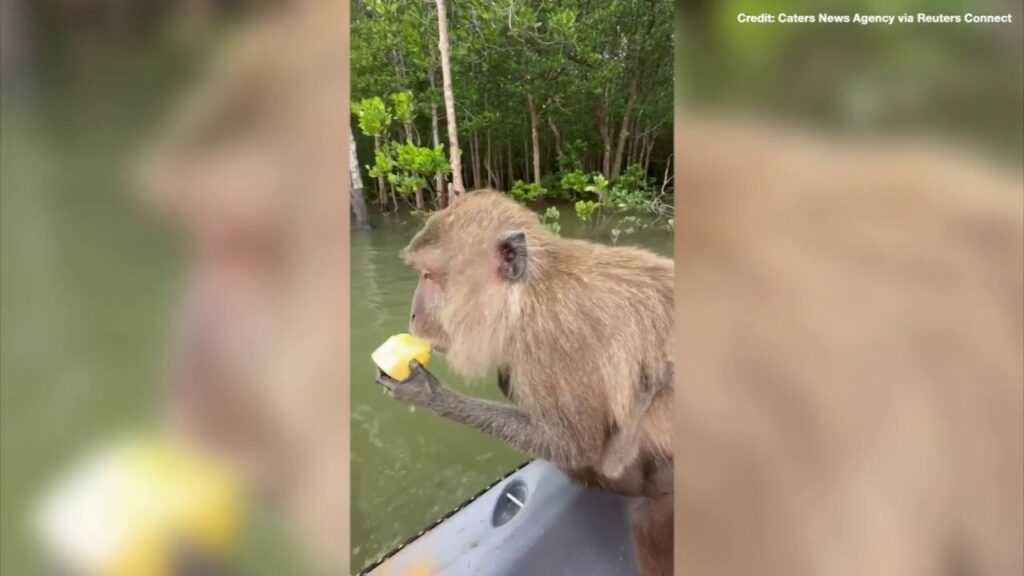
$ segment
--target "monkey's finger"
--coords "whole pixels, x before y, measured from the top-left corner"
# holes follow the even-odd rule
[[[399,382],[390,377],[378,368],[375,380],[376,383],[384,388],[387,393],[392,393]]]
[[[424,383],[432,393],[439,390],[441,386],[437,379],[419,362],[414,359],[410,361],[410,368],[412,375],[410,381],[415,380]]]

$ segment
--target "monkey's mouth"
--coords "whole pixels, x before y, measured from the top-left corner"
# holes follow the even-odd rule
[[[433,351],[443,353],[447,353],[448,346],[445,338],[440,338],[430,337],[414,327],[410,323],[410,328],[409,333],[413,336],[429,342]]]

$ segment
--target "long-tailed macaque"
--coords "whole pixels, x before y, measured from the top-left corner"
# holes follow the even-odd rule
[[[458,372],[472,377],[498,367],[500,385],[512,404],[496,403],[464,396],[440,384],[427,370],[414,361],[412,377],[401,383],[378,372],[378,382],[397,400],[419,406],[492,435],[529,456],[553,462],[578,481],[644,499],[633,513],[633,533],[637,558],[644,576],[672,574],[672,515],[673,285],[673,261],[642,250],[561,238],[543,229],[535,213],[493,190],[470,192],[452,206],[432,216],[403,252],[406,262],[420,274],[410,316],[410,332],[431,342]]]
[[[835,137],[750,119],[680,116],[677,121],[676,312],[680,393],[677,403],[679,471],[675,495],[679,540],[675,561],[680,574],[732,576],[862,576],[867,574],[913,576],[1007,576],[1024,574],[1024,213],[1022,174],[929,142]]]
[[[255,491],[288,519],[294,541],[327,573],[347,573],[348,494],[344,473],[347,467],[348,401],[344,386],[347,319],[345,251],[349,222],[344,197],[349,175],[343,159],[348,138],[344,103],[348,100],[343,73],[346,66],[344,4],[316,3],[271,12],[245,30],[192,90],[142,159],[140,182],[152,203],[164,210],[186,241],[184,290],[170,365],[167,418],[180,435],[214,449],[242,465]]]

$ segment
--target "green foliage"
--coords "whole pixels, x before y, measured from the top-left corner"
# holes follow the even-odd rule
[[[367,136],[379,137],[385,136],[393,120],[393,116],[382,99],[375,96],[352,103],[352,111],[357,117],[360,130]]]
[[[521,180],[515,180],[512,190],[507,194],[513,199],[522,203],[530,203],[540,198],[544,197],[547,191],[543,186],[535,183],[525,183]]]
[[[574,139],[563,144],[562,150],[562,154],[558,159],[559,172],[578,171],[582,171],[582,160],[585,154],[586,148],[586,143],[579,139]]]
[[[450,172],[450,166],[441,145],[434,147],[422,147],[409,142],[393,145],[397,168],[407,172],[419,174],[424,176],[445,175]]]
[[[572,195],[577,196],[584,194],[592,179],[591,175],[586,174],[577,169],[570,172],[566,172],[562,174],[559,182],[561,189]]]
[[[389,95],[389,99],[392,105],[393,116],[397,122],[404,124],[412,122],[416,116],[414,99],[411,91],[407,91],[396,92]]]
[[[671,141],[667,136],[672,117],[672,4],[666,0],[611,0],[595,3],[572,0],[510,3],[504,0],[467,0],[449,11],[450,58],[466,189],[485,184],[473,175],[475,164],[484,180],[494,173],[512,198],[524,203],[592,201],[601,203],[614,186],[653,195],[653,187],[640,183],[646,175],[626,171],[612,182],[589,172],[603,163],[604,143],[595,112],[600,109],[614,136],[623,122],[637,123],[636,134],[655,135],[653,152],[631,140],[623,157],[614,160],[629,164],[641,159],[655,173],[662,173]],[[436,7],[431,3],[406,0],[354,0],[352,7],[352,93],[361,133],[376,137],[379,145],[394,139],[433,142],[433,114],[437,114],[438,136],[448,152],[438,46]],[[374,161],[375,169],[402,194],[433,181],[417,151],[394,148],[387,153],[391,163]],[[536,107],[541,165],[548,167],[538,184],[511,181],[532,163],[533,144],[528,101]],[[623,117],[632,84],[636,83],[640,96],[627,120]],[[594,222],[595,227],[605,226],[603,217]]]
[[[556,207],[552,206],[547,208],[546,212],[540,217],[541,224],[552,233],[559,234],[561,229],[560,224],[560,212]]]
[[[576,215],[582,222],[590,222],[594,213],[599,207],[599,203],[589,200],[578,200],[574,206]]]
[[[641,190],[635,189],[626,189],[615,185],[608,190],[602,200],[604,204],[619,210],[647,211],[654,200],[650,195]]]
[[[630,235],[639,230],[654,227],[672,231],[674,224],[674,208],[664,200],[663,193],[655,189],[641,167],[635,164],[627,168],[614,182],[610,182],[598,173],[587,175],[575,171],[561,175],[563,186],[596,195],[597,200],[580,200],[575,203],[575,211],[578,218],[598,229],[614,224],[610,231],[612,241],[617,242],[622,235]]]
[[[378,149],[375,154],[375,164],[367,169],[372,177],[384,176],[397,192],[404,197],[409,197],[428,186],[428,178],[438,175],[444,175],[450,172],[450,167],[441,145],[434,147],[421,147],[409,142],[389,142]]]
[[[393,169],[395,163],[390,152],[390,150],[387,146],[383,146],[375,151],[374,164],[371,166],[367,166],[368,171],[370,176],[375,178],[380,177],[387,177]]]
[[[419,175],[402,172],[387,174],[388,181],[400,195],[407,198],[414,195],[418,191],[426,187],[427,183],[426,179]]]
[[[614,182],[615,186],[622,189],[643,192],[649,191],[651,187],[651,181],[647,176],[642,166],[634,164],[626,168]]]
[[[428,178],[447,175],[451,169],[441,144],[431,147],[418,146],[412,142],[399,142],[387,140],[393,122],[410,123],[415,119],[415,102],[411,91],[402,91],[389,94],[388,99],[392,105],[390,109],[382,98],[374,96],[353,103],[353,110],[359,121],[360,128],[363,133],[384,140],[374,151],[374,165],[367,166],[368,174],[374,178],[383,177],[400,196],[407,198],[428,187]]]
[[[585,187],[585,191],[596,194],[599,198],[603,198],[607,193],[609,182],[602,174],[594,174],[592,177],[592,183],[586,186]]]

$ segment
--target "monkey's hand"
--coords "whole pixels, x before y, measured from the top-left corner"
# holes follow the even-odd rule
[[[376,382],[384,388],[385,392],[393,398],[404,403],[420,406],[429,406],[431,402],[444,388],[440,382],[416,360],[412,360],[409,365],[411,372],[410,377],[403,381],[398,381],[377,369]]]

